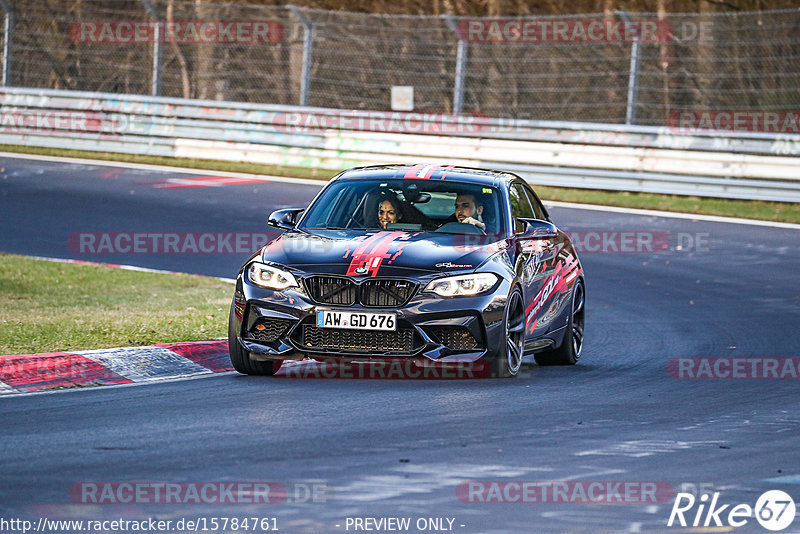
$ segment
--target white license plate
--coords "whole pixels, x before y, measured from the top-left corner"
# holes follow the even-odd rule
[[[373,313],[351,312],[324,310],[318,310],[316,317],[316,326],[323,328],[341,328],[359,330],[370,330],[395,331],[397,321],[395,313]]]

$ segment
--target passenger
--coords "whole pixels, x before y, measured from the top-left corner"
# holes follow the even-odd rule
[[[398,222],[402,219],[402,213],[399,200],[395,197],[386,195],[383,199],[379,201],[377,214],[379,223],[383,229],[386,229],[387,224]]]

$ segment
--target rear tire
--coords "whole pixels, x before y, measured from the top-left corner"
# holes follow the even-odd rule
[[[236,319],[234,313],[234,309],[235,303],[232,303],[229,319],[228,337],[229,353],[232,365],[236,371],[243,374],[252,375],[270,376],[275,374],[282,366],[283,360],[276,360],[263,362],[251,360],[248,352],[243,349],[238,340],[235,328]]]
[[[557,349],[541,352],[534,355],[534,359],[540,366],[563,365],[575,365],[580,357],[583,342],[584,320],[585,291],[582,282],[579,281],[574,288],[570,314],[566,330],[561,345]]]
[[[521,366],[524,350],[524,341],[525,329],[524,312],[521,292],[516,288],[511,294],[504,313],[504,336],[503,345],[492,363],[492,377],[501,378],[508,378],[516,376]]]

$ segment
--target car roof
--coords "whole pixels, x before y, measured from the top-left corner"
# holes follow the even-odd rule
[[[341,172],[333,180],[365,179],[422,179],[454,181],[496,186],[521,178],[511,172],[447,165],[421,164],[402,164],[380,165],[357,167]]]

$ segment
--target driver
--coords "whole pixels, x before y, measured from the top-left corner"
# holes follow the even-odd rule
[[[486,230],[486,226],[482,219],[482,215],[484,208],[482,200],[476,195],[469,193],[461,193],[456,197],[455,204],[455,213],[445,222],[457,222],[471,224],[482,230]]]

